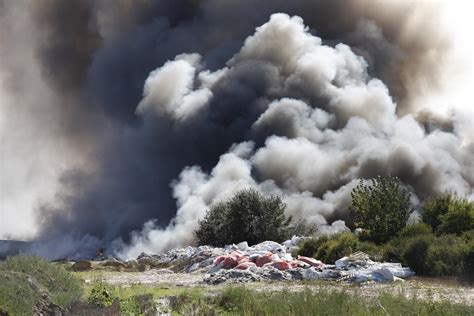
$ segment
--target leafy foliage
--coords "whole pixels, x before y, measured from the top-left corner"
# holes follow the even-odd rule
[[[283,241],[289,237],[291,225],[291,217],[286,217],[284,213],[286,206],[283,202],[280,197],[274,196],[266,197],[252,189],[237,192],[230,200],[218,204],[214,206],[209,210],[204,219],[199,222],[199,227],[194,233],[199,244],[204,244],[216,246],[223,246],[227,244],[247,241],[251,244],[255,244],[267,240],[271,240],[279,242]]]
[[[430,225],[437,235],[446,234],[458,234],[474,229],[474,202],[470,202],[452,193],[446,193],[429,200],[425,203],[421,211],[422,215],[422,220],[426,223]]]
[[[360,236],[376,243],[384,243],[397,234],[405,226],[411,212],[410,203],[410,193],[406,188],[402,187],[398,178],[389,176],[378,176],[372,180],[370,184],[366,184],[361,180],[357,187],[353,189],[351,195],[352,199],[351,210],[352,216],[356,227],[364,229]]]
[[[118,297],[114,288],[114,287],[104,282],[97,282],[92,288],[90,293],[87,299],[88,304],[98,307],[111,307],[114,301],[118,300]]]
[[[310,238],[302,242],[296,254],[294,255],[299,255],[317,258],[318,259],[326,263],[332,263],[344,256],[350,255],[352,253],[358,251],[363,251],[372,256],[373,258],[378,259],[381,257],[381,251],[380,247],[370,242],[358,240],[357,236],[350,232],[343,232],[329,236],[325,235],[315,238]]]

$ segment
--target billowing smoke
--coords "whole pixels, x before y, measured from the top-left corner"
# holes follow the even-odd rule
[[[58,0],[25,1],[0,1],[0,77],[0,131],[2,135],[2,196],[0,238],[35,238],[33,250],[51,258],[92,255],[100,247],[126,258],[142,251],[154,252],[192,243],[192,233],[210,205],[227,198],[240,189],[252,187],[266,194],[281,194],[288,206],[287,213],[317,225],[322,233],[347,229],[349,193],[359,178],[369,178],[382,173],[396,175],[413,190],[415,204],[429,196],[449,189],[473,198],[474,178],[472,119],[456,107],[445,113],[422,101],[452,77],[449,33],[439,27],[437,6],[398,2],[344,1],[256,1],[248,0],[78,1],[71,5]]]

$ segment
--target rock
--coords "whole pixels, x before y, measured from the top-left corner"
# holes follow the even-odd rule
[[[77,271],[75,272],[82,271],[87,271],[92,269],[92,262],[87,260],[81,260],[76,262],[69,268],[73,271]]]

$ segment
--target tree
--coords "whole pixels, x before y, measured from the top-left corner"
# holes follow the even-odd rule
[[[271,240],[279,242],[283,241],[289,237],[292,219],[284,214],[286,206],[280,197],[276,196],[271,196],[267,197],[252,189],[237,192],[233,197],[226,201],[216,204],[209,209],[204,219],[199,222],[199,227],[194,233],[196,239],[199,244],[218,246],[246,241],[250,244],[255,244],[267,240]]]
[[[463,198],[458,197],[456,194],[448,192],[430,199],[423,205],[421,212],[423,221],[431,226],[437,235],[446,234],[458,234],[474,229],[474,202],[470,202]]]
[[[447,213],[449,208],[457,198],[454,193],[448,192],[428,199],[424,204],[421,210],[422,221],[431,226],[434,232],[441,223],[441,216]]]
[[[406,224],[412,210],[410,206],[410,194],[408,190],[402,186],[398,178],[390,176],[379,176],[370,180],[371,184],[366,184],[361,180],[351,193],[352,201],[350,208],[353,220],[357,228],[362,228],[363,230],[360,236],[376,243],[384,243],[397,234]]]

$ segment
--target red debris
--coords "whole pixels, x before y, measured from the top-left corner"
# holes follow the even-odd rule
[[[290,268],[290,266],[288,262],[283,260],[276,260],[278,261],[274,261],[272,264],[273,267],[279,270],[286,270]]]
[[[244,270],[245,270],[253,266],[256,266],[255,263],[248,261],[244,262],[240,262],[235,268],[235,269]]]
[[[273,262],[272,261],[272,254],[273,253],[269,252],[267,254],[259,256],[256,260],[256,262],[255,262],[257,267],[261,267],[267,263]]]
[[[298,260],[299,260],[308,264],[314,267],[320,267],[324,265],[322,262],[316,259],[303,256],[298,256]]]

